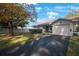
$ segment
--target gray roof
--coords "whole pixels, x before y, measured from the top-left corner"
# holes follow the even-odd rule
[[[61,18],[59,19],[58,19],[51,23],[52,24],[53,24],[59,21],[67,21],[73,23],[75,23],[73,21],[68,19]]]

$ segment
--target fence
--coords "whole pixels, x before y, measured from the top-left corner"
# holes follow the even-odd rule
[[[25,33],[29,32],[29,29],[14,29],[14,31],[13,29],[14,33]],[[7,34],[9,32],[8,29],[0,29],[0,34]]]

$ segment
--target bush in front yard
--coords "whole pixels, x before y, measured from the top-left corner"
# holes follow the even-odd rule
[[[75,36],[79,36],[79,32],[74,32],[73,35]]]
[[[74,36],[78,36],[78,34],[77,33],[73,33]]]
[[[30,29],[30,32],[33,34],[42,33],[42,29]]]

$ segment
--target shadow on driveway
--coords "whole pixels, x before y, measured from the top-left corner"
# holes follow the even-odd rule
[[[33,46],[36,41],[34,40],[30,40],[24,44],[20,45],[21,46],[11,47],[0,51],[0,56],[26,56],[24,55],[29,56],[33,50]]]
[[[14,47],[6,49],[0,51],[0,55],[3,56],[65,56],[67,51],[68,46],[70,37],[66,36],[52,35],[51,36],[47,36],[42,38],[39,40],[31,40],[26,43],[23,45],[16,47],[12,48]]]
[[[66,36],[54,35],[50,35],[52,36],[45,37],[40,39],[37,45],[31,55],[33,56],[37,55],[38,56],[65,56],[67,51],[70,37]]]

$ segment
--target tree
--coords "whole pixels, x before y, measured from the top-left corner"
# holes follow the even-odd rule
[[[74,23],[76,27],[76,31],[79,31],[79,10],[76,10],[75,9],[68,13],[65,18],[69,19],[75,22]],[[77,25],[77,26],[76,25]]]
[[[37,15],[35,7],[33,4],[26,4],[24,3],[22,4],[27,11],[28,9],[28,13],[29,11],[31,16],[28,18],[32,19],[29,21],[35,22],[37,19]]]
[[[75,10],[74,8],[74,10],[70,10],[70,11],[65,17],[65,18],[72,19],[75,17],[79,17],[79,10]]]
[[[10,35],[14,35],[13,29],[18,27],[19,26],[24,26],[26,22],[27,24],[28,22],[28,20],[34,19],[30,16],[32,16],[31,11],[29,12],[27,8],[26,9],[22,6],[24,5],[13,3],[5,3],[3,4],[4,3],[0,4],[0,26],[4,28],[4,27],[9,29],[9,33]]]

